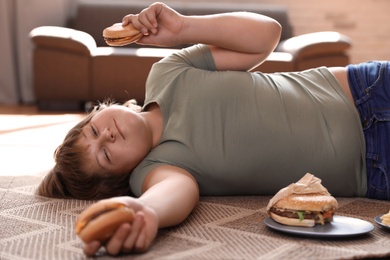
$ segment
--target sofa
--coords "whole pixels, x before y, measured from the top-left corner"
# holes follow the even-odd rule
[[[144,98],[144,89],[147,76],[152,64],[176,50],[186,46],[176,46],[172,48],[147,47],[133,44],[122,47],[110,47],[106,45],[102,36],[102,30],[106,27],[121,21],[122,17],[129,13],[137,13],[149,5],[140,1],[110,1],[80,0],[73,15],[69,18],[66,27],[48,26],[42,26],[32,30],[30,36],[33,46],[33,85],[37,106],[42,110],[84,110],[86,105],[109,98],[121,102],[134,98],[142,105]],[[183,14],[189,15],[208,14],[235,11],[249,11],[266,15],[276,19],[282,26],[282,33],[280,42],[277,48],[264,63],[253,70],[264,72],[296,71],[321,66],[346,66],[349,61],[347,50],[351,47],[351,41],[348,37],[337,32],[317,32],[295,36],[288,15],[288,11],[284,6],[252,3],[199,3],[195,2],[167,2],[170,6]]]

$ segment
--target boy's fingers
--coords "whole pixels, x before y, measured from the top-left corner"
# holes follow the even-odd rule
[[[130,234],[127,238],[123,245],[123,248],[124,252],[129,252],[133,251],[134,248],[139,236],[141,231],[143,228],[145,224],[145,220],[143,214],[137,213],[134,220],[132,227],[131,233]]]
[[[133,26],[143,34],[146,35],[148,35],[149,31],[140,20],[139,17],[136,19],[132,19],[128,20],[128,23],[132,23]],[[122,25],[124,25],[123,22]]]
[[[124,223],[118,228],[114,234],[110,239],[106,245],[106,250],[109,254],[114,255],[116,255],[120,253],[122,249],[124,243],[132,228],[131,224],[127,223]]]
[[[142,23],[139,18],[141,16],[137,15],[130,14],[123,17],[122,22],[122,26],[125,26],[131,23],[133,26],[145,35],[147,35],[149,32],[148,28]]]
[[[157,27],[158,25],[156,15],[155,13],[147,13],[146,15],[147,21],[144,22],[147,22],[147,27],[152,34],[156,34],[157,32]]]
[[[140,235],[139,235],[135,245],[135,251],[139,253],[145,252],[148,247],[147,243],[146,230],[145,225],[140,232]]]
[[[134,16],[133,14],[128,14],[130,15],[125,15],[127,16],[123,17],[122,22],[122,26],[126,26],[127,24],[132,23],[132,20]]]
[[[99,250],[101,246],[100,242],[96,241],[92,241],[91,243],[85,244],[83,250],[86,255],[91,257],[95,255],[98,250]]]

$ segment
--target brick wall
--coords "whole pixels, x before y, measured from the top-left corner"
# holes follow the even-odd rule
[[[282,5],[288,7],[290,20],[293,26],[295,35],[318,31],[326,31],[328,30],[337,31],[346,35],[351,38],[353,45],[349,52],[351,59],[351,63],[356,63],[371,60],[390,60],[390,0],[246,0],[243,2],[251,2]],[[215,0],[213,2],[236,2],[239,0]],[[195,1],[193,0],[180,0],[183,1]]]

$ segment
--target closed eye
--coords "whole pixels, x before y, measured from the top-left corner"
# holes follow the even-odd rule
[[[108,153],[106,149],[107,148],[103,148],[104,156],[105,154],[106,159],[110,162],[109,154]]]
[[[91,129],[94,136],[98,136],[97,130],[96,130],[94,126],[91,125]]]

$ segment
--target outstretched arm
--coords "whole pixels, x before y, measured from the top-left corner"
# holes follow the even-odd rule
[[[136,214],[133,223],[124,223],[109,240],[105,246],[108,253],[115,255],[119,253],[140,252],[146,251],[151,245],[157,234],[158,229],[179,224],[186,219],[186,218],[197,205],[199,198],[199,193],[197,184],[193,177],[186,171],[180,168],[172,166],[161,166],[150,172],[145,180],[143,186],[144,193],[140,198],[122,197],[109,199],[121,202],[132,208]],[[95,254],[102,245],[99,242],[95,241],[84,246],[84,252],[91,256]]]
[[[144,182],[143,187],[144,192],[139,199],[146,205],[154,209],[159,219],[159,227],[166,227],[176,225],[185,220],[198,203],[199,199],[199,191],[197,183],[193,176],[185,170],[174,166],[160,166],[148,174]]]
[[[123,21],[123,25],[131,23],[146,35],[137,43],[141,44],[163,46],[174,46],[182,44],[188,44],[201,43],[210,45],[215,62],[217,66],[218,70],[248,70],[264,61],[273,50],[279,42],[281,31],[281,27],[279,23],[273,19],[263,15],[247,12],[237,12],[198,16],[185,16],[178,13],[163,3],[156,3],[144,10],[140,14],[124,16]]]

